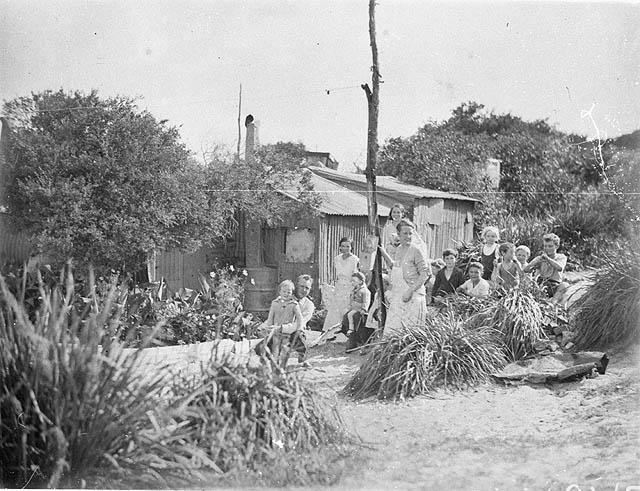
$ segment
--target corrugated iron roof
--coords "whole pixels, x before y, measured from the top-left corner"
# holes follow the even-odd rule
[[[429,189],[400,182],[397,178],[389,176],[376,176],[376,184],[379,191],[384,192],[395,192],[419,198],[425,198],[448,199],[477,202],[478,200],[460,194],[452,193]],[[366,186],[366,178],[365,174],[345,173],[322,167],[315,167],[308,167],[315,175],[323,177],[334,182],[343,182]]]
[[[346,188],[313,172],[311,174],[311,182],[314,191],[321,199],[321,203],[318,208],[321,213],[329,215],[352,216],[368,216],[368,204],[365,196],[355,191]],[[388,207],[378,203],[378,216],[388,216],[390,211]],[[291,190],[281,191],[281,193],[295,200],[296,191]]]

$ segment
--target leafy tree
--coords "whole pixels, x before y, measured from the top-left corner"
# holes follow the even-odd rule
[[[102,98],[94,91],[88,94],[47,91],[5,102],[4,114],[12,123],[12,138],[9,146],[10,180],[8,187],[8,204],[15,226],[32,237],[37,252],[43,253],[54,263],[61,263],[71,258],[79,265],[93,264],[98,270],[135,271],[141,268],[152,251],[172,247],[194,250],[203,244],[229,235],[237,224],[234,220],[236,210],[251,210],[258,218],[271,219],[282,211],[284,199],[270,191],[284,183],[290,175],[258,158],[251,164],[218,159],[205,165],[196,162],[182,143],[177,129],[137,108],[133,100],[125,97]],[[297,181],[304,187],[304,179]]]
[[[585,188],[589,183],[584,180],[585,171],[591,164],[583,151],[571,137],[553,129],[544,121],[527,122],[510,114],[498,115],[486,112],[481,104],[469,101],[454,109],[450,118],[443,122],[432,122],[419,129],[416,134],[408,138],[396,138],[388,141],[381,151],[381,167],[383,171],[397,176],[403,180],[447,191],[485,193],[488,184],[483,180],[485,160],[490,157],[502,160],[500,189],[505,197],[497,200],[499,205],[507,207],[513,212],[545,213],[563,203],[567,193]],[[485,203],[489,204],[494,195],[485,195]]]

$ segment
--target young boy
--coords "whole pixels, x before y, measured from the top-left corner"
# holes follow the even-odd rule
[[[488,281],[482,278],[482,275],[484,268],[482,264],[477,262],[471,262],[468,268],[469,280],[468,280],[456,289],[456,292],[470,296],[480,298],[488,296],[490,292],[490,285]]]
[[[514,260],[515,246],[511,243],[507,242],[500,245],[498,250],[500,256],[496,261],[491,280],[497,287],[501,287],[508,291],[518,286],[524,273],[518,260]]]
[[[350,295],[350,300],[349,309],[345,316],[347,320],[347,326],[348,326],[346,334],[348,336],[356,330],[355,327],[356,321],[359,321],[366,313],[370,303],[371,294],[365,284],[365,275],[361,272],[354,272],[351,277],[352,291]],[[360,316],[356,319],[357,314]],[[343,321],[343,328],[344,326],[344,319]]]
[[[526,266],[531,253],[530,249],[525,245],[521,245],[515,248],[515,255],[522,268]]]
[[[539,274],[538,283],[546,289],[548,297],[553,297],[557,290],[562,280],[562,273],[566,265],[567,257],[563,254],[557,252],[560,242],[560,238],[555,234],[551,233],[543,236],[543,253],[532,260],[524,269],[525,273],[537,270]]]

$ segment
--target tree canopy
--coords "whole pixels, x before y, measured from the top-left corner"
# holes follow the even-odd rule
[[[97,93],[67,92],[60,90],[32,94],[4,103],[4,113],[12,127],[8,159],[11,176],[7,189],[9,210],[15,226],[31,236],[37,252],[43,252],[54,262],[63,262],[70,258],[82,265],[93,264],[96,268],[130,272],[141,268],[152,251],[173,247],[190,250],[230,234],[237,225],[234,218],[237,211],[252,209],[259,219],[276,219],[283,210],[284,197],[270,191],[286,182],[292,173],[281,169],[284,165],[268,165],[259,157],[252,163],[220,157],[204,165],[196,161],[181,141],[178,130],[164,121],[158,121],[149,112],[139,110],[132,99],[125,97],[100,98]],[[305,183],[297,171],[295,189],[304,189]]]
[[[403,180],[442,190],[469,193],[488,191],[488,183],[484,177],[485,162],[489,158],[501,159],[501,179],[499,188],[515,212],[541,212],[551,209],[563,200],[567,193],[583,189],[592,184],[587,177],[593,178],[591,155],[581,149],[572,136],[564,134],[552,128],[544,121],[525,122],[521,118],[508,114],[499,115],[486,112],[483,105],[471,101],[454,109],[450,118],[442,122],[431,122],[418,129],[417,133],[407,138],[395,138],[388,141],[381,150],[380,167],[383,172],[396,176]]]

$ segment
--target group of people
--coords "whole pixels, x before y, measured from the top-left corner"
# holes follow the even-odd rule
[[[387,308],[383,334],[384,339],[401,330],[403,325],[419,324],[425,320],[430,303],[436,306],[449,294],[459,294],[482,298],[488,295],[492,289],[500,288],[506,290],[517,288],[529,272],[537,271],[539,280],[546,289],[549,296],[553,296],[561,282],[567,258],[557,251],[560,241],[554,233],[543,236],[544,252],[529,262],[530,250],[524,245],[516,246],[508,242],[499,243],[499,230],[495,227],[486,227],[482,232],[483,245],[479,261],[473,261],[468,265],[466,274],[456,266],[458,253],[455,249],[444,249],[441,259],[429,260],[426,246],[412,222],[405,217],[405,209],[400,203],[391,208],[389,219],[382,231],[379,245],[369,237],[360,256],[352,253],[353,244],[349,238],[341,238],[339,245],[340,254],[334,258],[335,284],[323,286],[323,301],[327,310],[323,331],[342,331],[347,337],[347,352],[367,343],[379,326],[378,306],[381,292],[375,290],[373,275],[377,248],[383,261],[383,291]],[[296,285],[288,279],[279,284],[279,295],[271,304],[268,318],[262,325],[287,338],[290,348],[298,353],[299,361],[303,361],[306,350],[306,326],[316,307],[308,297],[313,281],[309,275],[298,277]]]
[[[443,258],[430,262],[434,279],[431,288],[431,302],[438,304],[447,294],[458,293],[481,298],[487,296],[492,289],[502,289],[508,291],[519,286],[525,279],[527,273],[538,272],[537,279],[545,289],[549,297],[553,296],[559,288],[567,259],[565,255],[557,252],[560,242],[559,237],[552,233],[543,236],[543,252],[529,263],[530,249],[524,245],[516,246],[509,242],[499,243],[499,230],[495,227],[486,227],[482,233],[483,244],[479,261],[472,261],[467,268],[469,279],[456,265],[458,255],[456,249],[445,249],[442,254]]]

